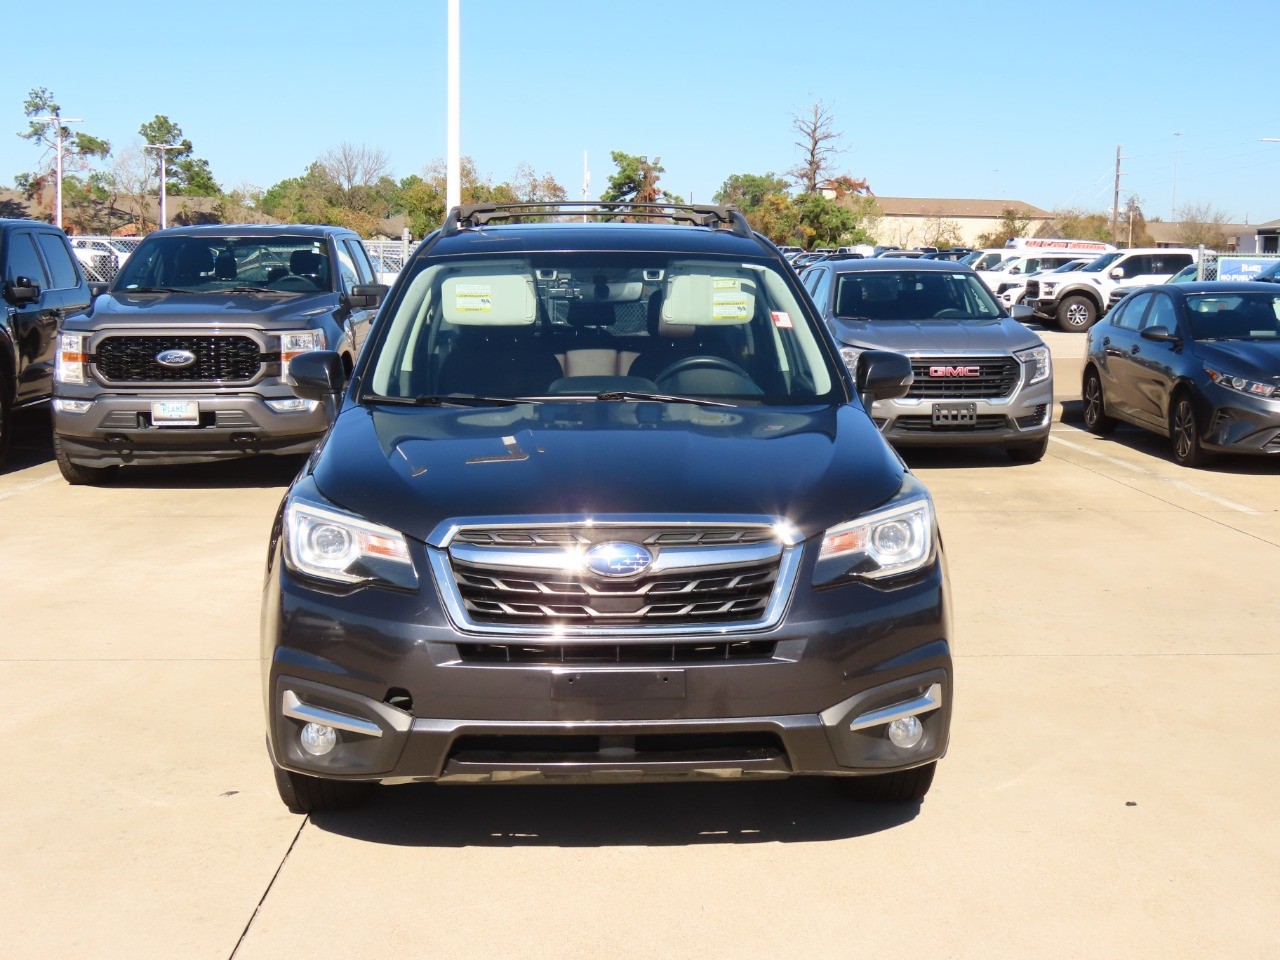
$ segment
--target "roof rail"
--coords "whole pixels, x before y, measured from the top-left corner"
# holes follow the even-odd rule
[[[720,228],[725,225],[732,234],[751,239],[755,238],[754,232],[739,209],[731,206],[675,203],[655,203],[576,201],[537,202],[488,204],[465,204],[452,208],[446,215],[442,229],[445,234],[456,233],[464,229],[484,226],[493,220],[513,220],[534,217],[634,216],[649,219],[661,219],[701,226]]]

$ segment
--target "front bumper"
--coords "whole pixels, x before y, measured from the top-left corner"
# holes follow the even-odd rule
[[[494,639],[461,632],[451,623],[430,580],[414,593],[367,588],[340,594],[312,587],[284,569],[277,550],[266,583],[262,623],[264,698],[271,755],[277,766],[309,775],[385,782],[638,781],[868,774],[914,767],[937,760],[947,749],[952,699],[952,674],[943,559],[910,582],[887,588],[856,582],[817,590],[808,586],[813,562],[803,565],[787,616],[772,630],[714,635],[715,641],[770,640],[773,652],[751,660],[608,664],[479,663],[465,659],[459,647]],[[884,736],[892,714],[931,696],[937,704],[917,713],[924,730],[919,746],[903,750]],[[304,723],[337,718],[338,745],[322,758],[308,755],[299,744]],[[696,638],[672,637],[672,643],[697,643]]]
[[[1042,439],[1050,431],[1053,408],[1053,381],[1051,377],[1031,386],[1019,386],[1010,397],[993,399],[975,398],[944,400],[904,398],[875,402],[871,415],[884,436],[896,446],[937,446],[1028,443]],[[951,404],[960,402],[975,402],[977,423],[973,425],[951,425],[936,427],[932,424],[933,404]]]
[[[77,463],[99,466],[145,463],[194,463],[259,454],[289,455],[310,452],[329,426],[323,406],[316,404],[312,409],[280,413],[272,409],[266,401],[292,398],[291,391],[269,396],[256,393],[225,394],[194,391],[160,390],[139,393],[57,395],[54,402],[54,429],[64,450]],[[165,400],[196,401],[200,413],[201,426],[156,426],[151,422],[152,403]],[[59,399],[92,400],[91,406],[83,413],[66,413]]]
[[[1211,383],[1205,389],[1204,408],[1202,414],[1205,427],[1203,446],[1217,452],[1280,456],[1280,397],[1268,399],[1248,395]]]

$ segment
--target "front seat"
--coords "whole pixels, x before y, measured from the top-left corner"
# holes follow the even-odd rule
[[[290,272],[295,275],[304,277],[312,281],[318,288],[323,289],[327,288],[329,283],[327,258],[321,254],[311,250],[300,249],[294,251],[290,256]]]

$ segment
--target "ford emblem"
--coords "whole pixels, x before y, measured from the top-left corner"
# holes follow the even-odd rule
[[[181,369],[193,365],[196,361],[196,356],[192,351],[183,349],[170,349],[159,352],[155,358],[158,364],[168,368]]]
[[[628,542],[607,542],[594,545],[584,556],[585,567],[592,572],[604,577],[619,577],[637,574],[647,569],[653,563],[653,555],[643,546]]]

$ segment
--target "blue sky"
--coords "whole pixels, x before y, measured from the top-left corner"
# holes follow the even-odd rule
[[[1138,193],[1148,214],[1170,219],[1177,152],[1177,203],[1206,203],[1250,223],[1280,218],[1280,144],[1258,141],[1280,135],[1280,115],[1273,89],[1277,49],[1274,0],[1234,2],[949,2],[694,0],[615,3],[580,0],[462,0],[462,148],[494,179],[506,179],[521,160],[555,175],[575,199],[581,192],[582,151],[589,151],[594,197],[611,174],[610,150],[662,157],[668,190],[707,202],[729,173],[783,171],[798,159],[789,117],[820,97],[831,107],[845,139],[839,170],[867,179],[879,195],[1016,198],[1044,207],[1109,208],[1115,147],[1124,147],[1123,194]],[[54,90],[66,116],[85,117],[84,128],[122,147],[136,140],[138,126],[159,112],[178,122],[224,186],[269,185],[302,172],[317,155],[344,140],[385,148],[399,178],[445,153],[445,0],[372,4],[312,2],[187,4],[61,0],[53,30],[38,29],[29,55],[9,57],[0,79],[0,101],[11,116],[0,135],[0,183],[35,165],[36,151],[18,136],[26,91],[41,84]]]

